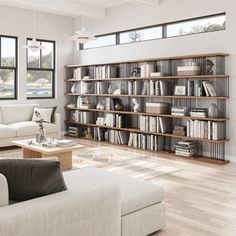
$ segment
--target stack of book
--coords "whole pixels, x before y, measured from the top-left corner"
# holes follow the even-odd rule
[[[86,68],[84,67],[81,67],[74,69],[73,74],[73,79],[78,80],[84,79],[82,78],[85,76],[86,72]]]
[[[189,110],[188,107],[182,106],[173,106],[171,109],[171,115],[180,116],[187,116],[189,114]]]
[[[109,130],[109,140],[108,140],[110,143],[124,145],[124,144],[128,144],[128,132],[124,131],[121,131]]]
[[[115,66],[108,65],[105,65],[101,66],[95,66],[94,69],[94,78],[98,79],[115,78],[117,77],[117,67]]]
[[[172,131],[174,135],[182,136],[186,136],[186,126],[180,125],[175,125],[173,131]]]
[[[175,146],[175,154],[177,155],[189,157],[196,156],[196,143],[192,141],[179,141]]]
[[[78,127],[75,127],[69,126],[68,133],[69,136],[78,137],[79,133]]]
[[[129,137],[128,146],[132,147],[139,148],[146,150],[155,151],[160,151],[164,149],[164,141],[165,141],[164,137],[155,135],[150,135],[134,133],[130,133]]]
[[[189,113],[191,117],[207,117],[208,115],[208,109],[204,108],[191,108],[190,111],[190,113]]]
[[[224,125],[224,123],[222,122],[201,121],[199,120],[189,120],[191,121],[187,121],[187,136],[189,137],[206,139],[213,140],[221,140],[225,138]]]
[[[140,130],[148,132],[164,133],[168,133],[169,131],[169,123],[167,118],[160,117],[146,116],[141,115],[139,118],[139,126]]]

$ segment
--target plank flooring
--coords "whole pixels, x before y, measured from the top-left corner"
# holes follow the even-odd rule
[[[86,140],[80,140],[76,139],[77,142],[85,145],[85,147],[73,153],[73,166],[77,167],[81,165],[80,160],[86,160],[86,165],[92,165],[105,170],[117,172],[146,181],[163,186],[166,192],[165,203],[167,216],[167,226],[162,231],[152,234],[152,236],[236,236],[236,164],[232,163],[225,165],[216,165],[173,157],[168,158],[160,157],[155,153],[132,149],[95,142],[90,142]],[[17,157],[21,156],[21,149],[5,150],[0,150],[0,157]]]
[[[163,186],[166,192],[165,200],[167,216],[167,224],[166,228],[159,232],[152,234],[152,236],[236,236],[236,164],[232,163],[222,166],[175,158],[164,158],[158,157],[155,153],[151,153],[138,150],[132,150],[124,147],[120,147],[97,143],[84,140],[80,140],[79,143],[84,144],[85,148],[80,151],[80,156],[87,155],[92,151],[94,156],[99,155],[105,159],[112,156],[113,160],[117,158],[117,166],[108,162],[100,162],[93,161],[92,165],[112,171],[116,171],[132,177],[142,179],[149,182]],[[133,163],[126,163],[128,158],[133,159]],[[133,165],[134,161],[138,164]]]

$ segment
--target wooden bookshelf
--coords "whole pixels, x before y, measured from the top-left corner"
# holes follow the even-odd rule
[[[172,150],[157,151],[158,155],[175,159],[180,158],[217,164],[225,164],[229,162],[224,159],[225,155],[225,144],[229,139],[216,140],[176,135],[171,133],[166,133],[143,131],[138,128],[131,128],[140,126],[136,125],[130,125],[126,121],[125,127],[120,128],[103,125],[96,125],[94,119],[93,122],[85,123],[77,122],[70,120],[70,114],[75,111],[84,112],[89,112],[93,113],[93,117],[102,116],[102,114],[110,113],[123,115],[128,118],[128,122],[132,119],[136,120],[141,116],[151,116],[170,119],[172,126],[177,125],[185,125],[188,120],[196,120],[208,122],[219,122],[224,123],[224,128],[226,123],[229,119],[226,115],[226,102],[229,98],[229,75],[225,75],[225,62],[224,58],[230,55],[228,53],[216,53],[211,53],[190,55],[167,57],[151,58],[147,58],[135,60],[117,61],[102,63],[88,64],[66,65],[65,68],[68,73],[77,68],[85,67],[87,71],[92,70],[97,66],[115,66],[120,70],[125,66],[126,70],[134,67],[140,63],[155,63],[156,67],[163,65],[161,61],[171,63],[171,73],[162,73],[166,76],[154,77],[130,77],[130,74],[119,73],[111,78],[98,78],[80,79],[73,79],[70,73],[65,82],[68,89],[73,83],[88,82],[108,82],[108,84],[115,84],[121,82],[128,85],[129,81],[139,81],[144,84],[144,81],[159,80],[166,80],[173,85],[180,85],[187,84],[187,80],[201,81],[208,80],[213,81],[216,85],[218,82],[220,87],[225,89],[218,93],[221,96],[187,96],[165,95],[140,95],[132,95],[126,94],[128,90],[123,94],[110,94],[106,93],[100,94],[91,93],[87,94],[79,93],[71,93],[69,89],[65,94],[68,101],[75,103],[78,96],[87,97],[93,102],[95,107],[98,101],[105,100],[105,98],[120,98],[124,103],[131,102],[131,98],[136,98],[144,104],[146,101],[151,102],[156,102],[160,99],[173,105],[182,106],[186,103],[188,107],[198,108],[198,103],[207,104],[213,102],[220,106],[221,116],[216,118],[204,117],[179,116],[168,114],[160,114],[141,112],[133,112],[130,107],[125,107],[125,111],[92,109],[72,108],[65,106],[67,117],[65,125],[79,127],[84,133],[85,127],[92,127],[103,128],[107,130],[125,131],[129,133],[133,133],[160,136],[165,137],[165,141],[173,147],[173,142],[180,140],[190,140],[194,141],[202,147],[209,144],[208,151],[198,149],[198,158],[192,157],[177,156]],[[183,76],[177,75],[177,66],[182,65],[188,61],[200,62],[201,66],[201,72],[197,75],[189,75]],[[207,58],[215,58],[215,62],[218,66],[213,74],[204,74],[203,69],[205,68],[205,64]],[[132,148],[125,144],[122,147]],[[110,143],[107,141],[99,141],[102,143]],[[136,150],[149,151],[138,148]],[[121,145],[119,144],[110,144],[113,145]],[[92,74],[85,74],[90,76]],[[143,111],[146,109],[140,109]],[[209,154],[209,156],[203,156]],[[199,94],[194,92],[194,94]],[[205,153],[204,155],[200,153]]]
[[[85,82],[102,81],[108,81],[133,80],[152,80],[169,79],[214,79],[221,78],[219,79],[225,78],[229,78],[229,76],[227,75],[198,75],[196,76],[169,76],[151,77],[131,77],[115,78],[97,79],[98,78],[88,79],[84,79],[80,80],[76,79],[67,79],[64,81],[69,82],[79,82],[83,81]]]
[[[67,121],[66,119],[65,123],[68,124],[72,124],[88,126],[95,127],[110,129],[115,130],[132,132],[133,133],[139,133],[156,135],[161,136],[176,138],[178,139],[193,140],[206,142],[217,143],[224,143],[229,141],[228,139],[218,140],[213,140],[198,138],[194,138],[192,137],[175,135],[170,133],[160,133],[147,131],[143,131],[139,129],[131,128],[120,128],[103,125],[92,124],[86,123],[87,124],[83,123],[71,121]]]
[[[80,96],[97,97],[131,97],[148,98],[162,98],[179,99],[200,99],[225,100],[230,98],[227,96],[214,96],[210,97],[206,96],[181,96],[169,95],[165,96],[151,95],[134,95],[122,94],[118,95],[114,94],[89,94],[71,93],[65,93],[65,96]]]
[[[182,56],[164,57],[150,58],[146,58],[135,60],[119,61],[109,62],[90,64],[79,64],[69,65],[65,65],[66,68],[74,68],[81,67],[96,66],[104,65],[123,64],[137,63],[152,62],[158,61],[173,60],[177,60],[192,59],[201,58],[212,57],[216,57],[218,56],[225,57],[230,55],[227,53],[223,53],[217,52],[219,53],[210,53],[202,54],[188,55]]]
[[[113,113],[119,114],[136,115],[154,116],[163,117],[171,118],[184,119],[193,119],[209,121],[222,122],[229,120],[229,118],[223,118],[225,117],[219,118],[215,118],[203,117],[199,117],[183,116],[179,116],[167,114],[161,114],[151,113],[141,112],[123,111],[109,110],[91,109],[75,108],[71,108],[65,107],[65,109],[70,110],[88,111],[93,112]]]

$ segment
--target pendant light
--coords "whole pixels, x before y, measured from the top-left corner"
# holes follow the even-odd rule
[[[36,5],[35,0],[33,2],[33,8],[32,6],[33,10],[33,39],[30,41],[28,41],[27,45],[23,46],[23,48],[27,49],[33,52],[36,52],[42,49],[44,49],[44,45],[43,47],[40,42],[36,40],[36,10],[35,12]]]
[[[76,41],[77,46],[77,50],[79,49],[79,45],[80,43],[83,44],[88,42],[89,41],[96,39],[97,38],[93,36],[90,31],[86,30],[85,25],[85,21],[84,10],[83,8],[82,22],[82,26],[80,30],[75,32],[75,35],[71,36],[70,39]]]

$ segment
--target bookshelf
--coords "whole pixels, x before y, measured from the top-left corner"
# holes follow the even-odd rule
[[[229,163],[225,158],[225,145],[228,141],[226,133],[226,123],[229,119],[226,115],[226,103],[229,98],[229,75],[225,75],[225,58],[230,54],[222,53],[201,54],[125,61],[110,62],[99,64],[92,64],[66,65],[66,94],[67,103],[65,107],[66,114],[65,127],[78,127],[78,138],[85,139],[90,131],[89,140],[141,150],[156,152],[161,156],[173,158],[177,157],[218,164]],[[213,102],[218,107],[218,116],[191,116],[187,114],[176,115],[171,113],[172,107],[186,107],[189,111],[196,110],[203,114]],[[169,111],[165,113],[147,112],[147,103],[157,104],[162,103],[168,103]],[[182,95],[173,94],[176,86],[186,87],[186,93]],[[197,74],[180,74],[179,70],[189,70],[189,68],[198,68]],[[133,97],[138,100],[140,107],[139,111],[134,112],[132,102]],[[202,84],[206,82],[211,84],[216,95],[212,95],[209,88],[205,88]],[[114,102],[118,98],[124,109],[116,110]],[[77,104],[78,99],[87,99],[85,107]],[[174,129],[183,129],[181,135],[174,133]],[[131,76],[132,72],[138,68],[139,75]],[[141,128],[142,117],[145,119],[145,129]],[[112,125],[108,125],[106,120],[109,115]],[[112,102],[112,107],[107,108],[107,101]],[[179,144],[184,145],[182,150],[177,149]],[[102,109],[97,109],[97,104],[102,104]],[[165,93],[163,88],[164,84],[168,89]],[[208,68],[209,61],[214,65]],[[193,149],[187,150],[186,144]],[[194,88],[189,85],[191,80]],[[164,126],[169,126],[166,132]],[[162,90],[158,87],[161,83]],[[138,90],[136,83],[140,85]],[[121,93],[116,93],[117,89]]]

